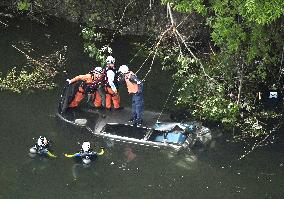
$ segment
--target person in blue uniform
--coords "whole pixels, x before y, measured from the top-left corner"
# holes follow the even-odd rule
[[[81,150],[78,152],[74,154],[68,155],[69,154],[65,154],[64,153],[65,157],[71,158],[75,157],[79,157],[81,158],[83,163],[86,164],[90,164],[92,160],[93,159],[97,156],[99,155],[99,156],[104,154],[104,149],[105,148],[101,147],[101,151],[100,152],[96,152],[92,150],[91,151],[90,142],[83,142],[82,147],[81,145]]]
[[[49,149],[50,145],[50,141],[45,137],[44,136],[40,136],[37,141],[35,145],[32,147],[31,147],[29,151],[31,155],[33,155],[37,154],[43,156],[53,157],[57,157],[57,156],[51,153]]]

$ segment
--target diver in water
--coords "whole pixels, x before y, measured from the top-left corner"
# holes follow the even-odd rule
[[[46,139],[48,138],[41,136],[38,139],[36,144],[32,148],[31,147],[29,151],[31,156],[35,156],[37,154],[42,156],[57,157],[56,155],[52,154],[49,150],[50,145],[50,141]]]
[[[84,164],[90,164],[92,160],[96,158],[99,155],[103,155],[104,153],[104,149],[105,148],[101,147],[101,151],[99,153],[91,150],[90,146],[90,142],[83,142],[82,147],[81,145],[81,150],[78,152],[74,154],[68,155],[69,154],[65,154],[64,153],[65,157],[71,158],[76,157],[80,157],[82,160]]]

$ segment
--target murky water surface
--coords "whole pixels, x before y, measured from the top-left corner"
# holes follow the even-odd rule
[[[55,117],[56,109],[59,97],[65,77],[59,80],[60,87],[51,91],[17,95],[7,92],[0,92],[0,133],[1,137],[0,142],[0,198],[100,198],[146,198],[181,199],[190,198],[194,199],[223,198],[229,199],[244,198],[284,198],[284,146],[282,140],[278,138],[276,144],[256,150],[241,161],[236,160],[244,151],[220,138],[206,151],[176,153],[172,151],[121,143],[95,137],[85,130],[66,124]],[[65,45],[68,46],[68,61],[66,65],[67,74],[66,78],[87,72],[96,63],[84,56],[81,41],[78,35],[79,28],[75,25],[57,21],[49,22],[47,27],[23,20],[3,19],[9,26],[0,28],[0,68],[4,70],[25,63],[25,58],[10,46],[20,41],[29,41],[41,53],[52,49],[56,50]],[[170,88],[170,79],[167,74],[161,73],[154,67],[145,89],[145,105],[148,110],[161,110]],[[98,158],[94,164],[87,168],[72,159],[64,158],[63,153],[75,153],[80,147],[79,143],[90,140],[95,150],[99,150],[100,146],[106,146],[106,154]],[[52,147],[59,158],[53,159],[29,158],[28,149],[34,144],[38,135],[44,135],[52,140]],[[119,64],[127,63],[135,53],[126,39],[122,39],[114,45],[115,55]],[[123,106],[129,106],[130,100],[126,93],[122,93]],[[143,58],[138,58],[132,63],[137,69]],[[280,137],[282,133],[277,133],[275,137]]]

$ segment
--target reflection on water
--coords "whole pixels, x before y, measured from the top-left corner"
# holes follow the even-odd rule
[[[127,145],[124,149],[124,153],[126,161],[126,162],[130,162],[135,159],[137,155],[133,152],[132,148],[128,146]]]
[[[93,161],[92,163],[87,165],[88,164],[77,163],[73,164],[72,168],[71,168],[73,180],[77,180],[80,179],[80,174],[84,176],[83,172],[87,172],[87,175],[92,175],[94,177],[98,177],[100,174],[96,171],[94,167],[95,167],[95,165]]]
[[[193,163],[194,162],[198,159],[197,158],[194,154],[188,155],[190,154],[186,154],[182,159],[176,161],[176,166],[186,169],[191,169],[191,167]]]

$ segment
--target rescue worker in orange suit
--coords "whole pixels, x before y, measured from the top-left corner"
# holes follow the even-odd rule
[[[110,110],[112,106],[112,102],[115,110],[121,109],[120,108],[120,97],[118,91],[118,72],[115,68],[114,64],[116,59],[111,56],[108,56],[106,60],[107,65],[105,70],[106,84],[105,88],[106,92],[106,109],[108,109]]]
[[[130,123],[131,121],[133,125],[141,126],[142,125],[142,121],[144,104],[143,95],[142,96],[143,88],[143,84],[131,70],[130,72],[128,66],[124,65],[122,65],[121,67],[120,65],[119,72],[121,72],[123,74],[123,78],[119,80],[125,82],[128,90],[128,93],[133,95],[132,98],[132,116],[129,121]]]
[[[69,107],[73,108],[77,107],[85,95],[92,94],[90,95],[95,95],[95,99],[93,103],[96,108],[100,108],[104,106],[103,101],[105,101],[101,91],[100,90],[104,85],[104,79],[103,70],[101,67],[97,67],[89,73],[84,75],[80,75],[75,77],[72,79],[70,79],[65,80],[70,84],[71,84],[78,81],[84,81],[82,85],[81,84],[73,100],[70,104]]]

